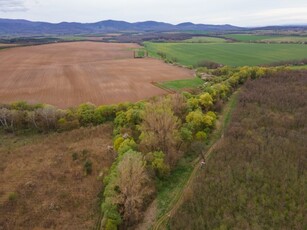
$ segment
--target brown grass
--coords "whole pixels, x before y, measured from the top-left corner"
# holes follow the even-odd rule
[[[12,44],[0,43],[0,48],[3,47],[10,47],[19,46],[19,44]]]
[[[6,50],[1,51],[0,60],[0,69],[1,73],[0,78],[0,102],[13,102],[19,100],[25,100],[31,103],[41,102],[58,106],[64,108],[80,104],[86,102],[91,102],[97,105],[104,104],[109,104],[127,101],[136,101],[158,95],[165,94],[165,91],[154,86],[150,83],[153,82],[188,78],[193,76],[192,71],[186,69],[165,64],[161,61],[148,58],[144,59],[134,59],[132,48],[140,47],[135,44],[121,44],[89,42],[75,42],[73,43],[65,43],[53,44],[29,47],[23,47]]]
[[[49,228],[56,229],[91,229],[97,220],[99,215],[99,200],[98,195],[102,188],[102,182],[103,174],[111,164],[114,158],[113,153],[107,150],[107,146],[112,144],[111,136],[112,128],[109,124],[100,127],[88,128],[83,128],[69,132],[60,134],[40,135],[29,138],[0,136],[0,229],[45,229]],[[93,164],[93,170],[91,175],[85,175],[84,168],[84,162],[89,159]],[[72,153],[76,153],[79,159],[73,160]],[[13,200],[11,194],[17,194]]]

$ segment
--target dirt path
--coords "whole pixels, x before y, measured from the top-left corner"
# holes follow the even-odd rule
[[[170,218],[177,210],[181,205],[184,200],[184,196],[189,190],[193,181],[196,176],[198,171],[203,167],[201,164],[202,157],[198,157],[193,163],[194,164],[194,168],[190,176],[185,185],[178,193],[173,199],[170,205],[171,209],[158,219],[153,225],[151,229],[156,230],[163,229],[167,229],[167,224]],[[217,135],[215,143],[210,147],[204,155],[205,159],[205,162],[207,162],[210,155],[223,139],[225,130],[231,118],[232,111],[234,110],[237,101],[238,91],[234,93],[225,107],[221,117],[217,123],[217,127],[215,133]]]
[[[201,159],[199,156],[195,161],[195,166],[184,188],[174,197],[173,202],[172,201],[173,207],[158,220],[154,225],[152,229],[157,230],[163,228],[161,227],[165,227],[164,229],[166,229],[166,224],[170,218],[177,210],[181,205],[184,199],[184,196],[188,191],[189,190],[194,178],[196,177],[198,170],[202,167],[200,161],[201,163]],[[223,138],[221,138],[212,146],[209,149],[206,153],[205,157],[206,161],[212,152],[221,140]]]

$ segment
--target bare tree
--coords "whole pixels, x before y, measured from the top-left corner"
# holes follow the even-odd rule
[[[42,127],[48,129],[55,128],[57,123],[58,119],[64,115],[64,113],[60,110],[59,110],[52,106],[45,106],[47,107],[40,108],[35,111],[35,114],[31,114],[30,116],[32,116],[30,118],[33,124],[37,127],[38,125],[38,123],[40,123]]]
[[[142,216],[146,202],[152,195],[154,190],[151,182],[146,170],[146,163],[143,159],[142,154],[137,152],[129,152],[125,154],[123,159],[118,166],[118,176],[115,187],[118,195],[114,197],[114,203],[117,203],[124,220],[125,229],[126,228],[138,222],[142,217]]]
[[[10,110],[6,108],[1,108],[0,111],[0,121],[1,125],[5,128],[9,128],[12,127],[13,124],[12,119],[12,114]]]
[[[185,97],[181,94],[178,93],[170,95],[171,99],[171,104],[173,111],[176,116],[184,118],[187,112],[187,105]]]
[[[141,148],[148,152],[159,151],[163,151],[166,155],[167,160],[170,165],[174,165],[180,156],[179,151],[179,147],[180,139],[178,130],[180,126],[180,120],[175,116],[171,105],[168,100],[163,98],[148,104],[145,110],[143,121],[140,127],[141,132]]]
[[[13,129],[14,127],[19,121],[20,116],[19,111],[15,110],[10,110],[6,108],[1,108],[0,111],[0,125],[4,127],[6,129]]]

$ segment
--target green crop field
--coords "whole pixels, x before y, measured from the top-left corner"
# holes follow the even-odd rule
[[[177,80],[164,82],[158,83],[163,87],[171,89],[176,90],[191,88],[195,88],[204,84],[204,81],[201,79],[197,77],[192,79]]]
[[[266,39],[261,40],[261,41],[266,42],[274,42],[278,43],[285,42],[292,42],[294,43],[307,42],[307,36],[286,36],[284,37],[277,37]]]
[[[191,43],[222,43],[226,42],[226,40],[222,38],[212,37],[193,37],[193,38],[185,40],[184,42]]]
[[[158,52],[166,55],[166,58],[176,60],[179,64],[187,66],[193,66],[204,60],[210,60],[221,64],[233,66],[241,66],[248,65],[252,66],[256,65],[267,64],[280,61],[295,60],[307,58],[307,46],[302,44],[273,44],[251,43],[173,43],[158,43],[146,42],[144,44],[149,53],[150,56],[159,58]]]
[[[307,65],[302,65],[300,66],[289,66],[287,67],[293,70],[307,70]]]
[[[248,34],[227,34],[229,35],[225,35],[224,37],[233,39],[244,42],[255,41],[260,41],[266,39],[272,39],[280,37],[281,36],[275,35],[276,36],[270,35],[264,35]]]
[[[234,39],[241,42],[277,42],[275,43],[288,42],[298,43],[301,42],[307,42],[307,37],[305,36],[295,36],[275,35],[267,35],[247,34],[228,34],[230,35],[226,35],[223,37]]]

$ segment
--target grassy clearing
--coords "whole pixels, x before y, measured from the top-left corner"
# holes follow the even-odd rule
[[[222,43],[226,42],[226,40],[222,38],[212,37],[207,37],[203,36],[205,37],[194,37],[190,39],[185,40],[184,42],[191,43]]]
[[[174,90],[179,90],[189,88],[195,88],[202,85],[204,82],[203,80],[197,77],[196,77],[192,79],[180,80],[169,81],[160,83],[159,84],[163,87],[161,88],[166,88]]]
[[[274,62],[307,58],[307,46],[300,44],[274,44],[240,43],[219,43],[221,44],[213,43],[156,43],[146,42],[145,45],[151,56],[159,58],[158,52],[165,54],[167,58],[175,58],[180,65],[193,66],[202,61],[207,60],[216,62],[221,64],[233,66],[246,66],[244,65],[252,66],[264,64],[269,64]]]
[[[190,160],[186,159],[182,159],[179,163],[175,170],[173,171],[169,177],[169,178],[157,182],[157,187],[158,193],[157,197],[158,205],[158,212],[157,216],[158,218],[162,216],[165,212],[167,212],[173,201],[173,197],[177,195],[184,186],[190,175],[193,169],[191,158]]]
[[[223,134],[229,125],[230,121],[231,121],[233,112],[237,106],[240,89],[239,89],[232,95],[226,105],[225,105],[221,116],[217,123],[217,127],[215,131],[211,136],[212,136],[212,140],[210,144],[212,145],[215,141],[222,137]]]
[[[287,66],[287,68],[290,68],[292,70],[303,70],[307,69],[307,65],[304,65],[300,66]]]
[[[5,130],[0,130],[0,149],[2,148],[6,150],[12,150],[21,146],[28,145],[26,144],[36,143],[42,140],[45,136],[41,134],[35,133],[34,132],[29,130],[30,131],[19,132],[21,133],[9,134],[4,131]]]
[[[87,40],[87,39],[86,37],[78,36],[60,36],[56,38],[66,41],[80,41]]]

